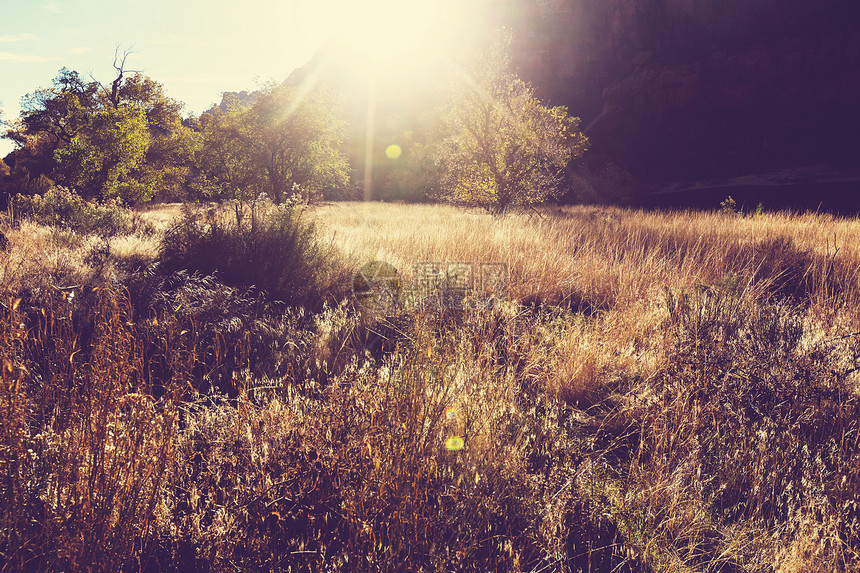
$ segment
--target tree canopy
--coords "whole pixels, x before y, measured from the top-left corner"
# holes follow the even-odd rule
[[[581,156],[587,150],[588,140],[579,129],[579,119],[568,115],[565,107],[545,107],[535,96],[533,88],[510,71],[506,42],[499,42],[482,58],[478,60],[467,80],[459,83],[447,105],[443,119],[445,137],[438,147],[437,158],[440,179],[437,197],[451,202],[479,206],[494,212],[501,212],[512,206],[531,206],[562,195],[565,168],[572,158]]]
[[[271,84],[251,94],[229,100],[196,118],[181,119],[182,103],[165,95],[162,84],[138,72],[125,69],[127,53],[114,57],[115,78],[106,84],[63,67],[51,86],[24,96],[22,113],[5,134],[18,145],[10,164],[12,188],[25,192],[42,192],[53,183],[68,187],[88,199],[114,198],[130,203],[161,199],[211,198],[249,200],[264,194],[278,204],[297,194],[305,200],[334,195],[349,185],[351,168],[343,147],[350,133],[333,92],[318,85],[312,90],[305,85]],[[502,41],[482,57],[454,91],[443,112],[442,131],[427,128],[433,124],[415,111],[406,119],[386,122],[386,154],[381,177],[390,197],[409,197],[413,190],[423,188],[436,197],[453,202],[479,206],[498,212],[517,205],[530,206],[562,194],[565,169],[570,161],[587,150],[587,140],[579,129],[579,119],[570,117],[564,107],[547,107],[535,97],[533,88],[510,71],[506,46]]]
[[[43,177],[74,189],[86,198],[115,198],[131,203],[149,200],[158,193],[168,196],[182,196],[193,161],[194,148],[198,145],[194,133],[183,124],[180,114],[181,103],[165,95],[161,84],[142,74],[124,69],[126,54],[115,60],[116,78],[107,86],[94,79],[86,81],[75,71],[62,68],[50,88],[39,89],[23,98],[21,118],[7,130],[6,136],[17,144],[17,164],[28,180]]]
[[[203,118],[203,147],[201,165],[210,195],[234,198],[250,197],[264,193],[279,204],[297,192],[307,199],[348,184],[350,166],[341,148],[346,134],[346,122],[338,117],[332,95],[321,90],[306,91],[287,85],[273,85],[259,92],[251,104],[234,103],[226,112],[216,111],[210,116]]]

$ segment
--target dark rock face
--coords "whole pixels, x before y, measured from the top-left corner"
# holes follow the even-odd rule
[[[516,57],[520,75],[531,81],[552,104],[568,105],[572,113],[581,116],[596,149],[605,152],[643,181],[657,185],[671,181],[734,176],[795,166],[824,163],[836,170],[860,169],[860,3],[855,0],[550,0],[525,3],[510,17],[515,31]]]

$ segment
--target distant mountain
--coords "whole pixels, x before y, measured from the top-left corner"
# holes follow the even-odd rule
[[[203,113],[213,113],[217,110],[223,112],[229,111],[232,106],[240,105],[247,105],[252,103],[256,98],[257,91],[252,92],[244,91],[238,92],[223,92],[221,102]]]

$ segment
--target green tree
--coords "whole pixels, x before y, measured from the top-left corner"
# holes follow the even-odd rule
[[[57,182],[76,190],[84,197],[118,198],[130,202],[136,202],[148,199],[152,193],[145,183],[129,175],[139,168],[145,157],[150,143],[150,139],[145,112],[139,108],[125,103],[115,109],[107,108],[92,115],[87,131],[77,135],[66,146],[55,151],[56,167],[54,171]]]
[[[100,107],[97,94],[98,86],[97,82],[85,82],[77,72],[62,68],[54,80],[52,88],[41,88],[23,97],[21,118],[7,134],[7,137],[20,146],[26,145],[34,139],[42,140],[45,146],[52,148],[51,153],[58,148],[70,143],[73,138],[89,125],[92,116]]]
[[[260,172],[251,160],[249,150],[253,145],[253,131],[246,119],[247,111],[236,105],[223,112],[216,108],[200,117],[199,124],[203,141],[198,160],[200,171],[194,183],[198,196],[214,199],[234,199],[242,202],[256,196],[262,187]]]
[[[304,92],[293,86],[269,86],[260,92],[251,105],[234,105],[225,112],[215,112],[206,120],[201,166],[208,185],[220,196],[239,199],[264,193],[279,204],[298,191],[307,200],[348,184],[349,166],[342,147],[346,132],[346,122],[338,117],[330,94],[319,90]]]
[[[50,88],[38,90],[24,97],[21,118],[7,130],[6,137],[16,143],[16,166],[27,172],[16,175],[20,181],[40,181],[44,178],[71,187],[87,198],[117,198],[131,203],[149,200],[158,193],[168,198],[185,195],[199,139],[182,121],[180,113],[183,104],[166,96],[161,84],[141,74],[125,70],[127,52],[113,61],[117,76],[109,85],[83,80],[78,73],[62,68]]]
[[[146,196],[158,196],[165,199],[186,199],[190,193],[189,182],[195,163],[195,155],[202,145],[202,135],[190,127],[181,117],[182,103],[165,95],[162,84],[142,74],[136,73],[124,81],[118,92],[118,100],[143,111],[145,115],[149,134],[149,144],[144,158],[131,173],[134,179],[142,188]]]
[[[84,82],[76,72],[63,68],[54,80],[52,88],[41,88],[23,97],[21,101],[22,111],[18,119],[9,123],[4,137],[13,141],[16,147],[12,154],[14,158],[9,191],[28,194],[45,192],[54,182],[50,179],[56,166],[54,152],[70,144],[73,138],[89,125],[89,119],[98,107],[96,92],[98,88],[97,84]]]
[[[568,115],[565,107],[546,107],[535,97],[533,88],[509,71],[508,42],[499,42],[479,61],[468,78],[457,86],[445,109],[442,122],[445,136],[437,150],[436,159],[440,176],[439,189],[434,193],[437,198],[455,203],[479,206],[493,212],[502,212],[512,206],[531,206],[562,195],[565,169],[572,158],[581,156],[587,150],[588,140],[579,129],[579,119]]]

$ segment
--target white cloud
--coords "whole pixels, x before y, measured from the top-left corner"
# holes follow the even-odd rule
[[[86,53],[91,51],[91,47],[77,47],[70,50],[70,53],[73,54],[77,55]]]
[[[60,60],[60,58],[54,57],[48,57],[26,54],[19,54],[8,52],[0,52],[0,61],[16,62],[25,63],[47,62]]]
[[[58,2],[48,2],[44,5],[44,9],[49,12],[56,13],[61,13],[64,11],[62,5]]]
[[[34,35],[27,33],[19,33],[21,34],[8,35],[0,36],[0,43],[6,43],[23,41],[35,39],[36,38]]]

